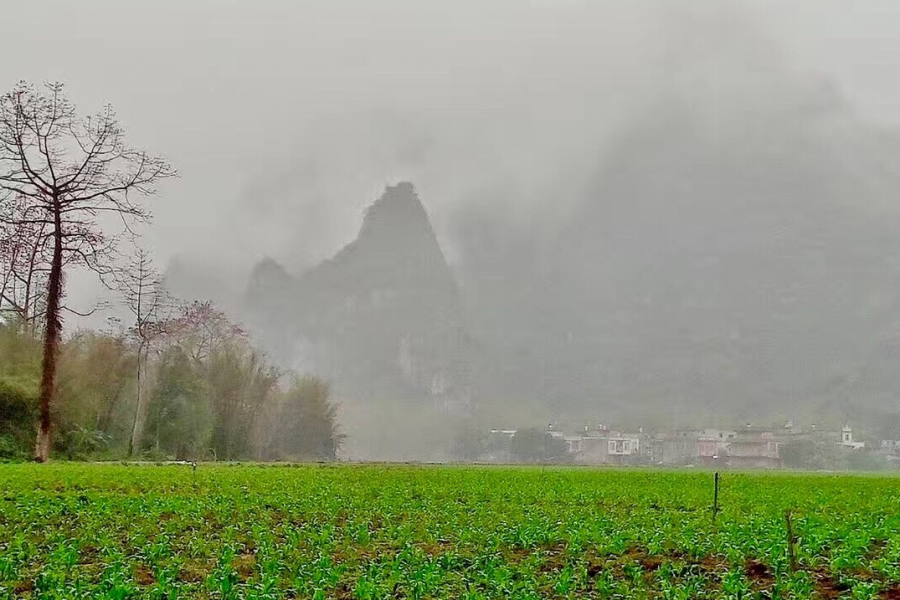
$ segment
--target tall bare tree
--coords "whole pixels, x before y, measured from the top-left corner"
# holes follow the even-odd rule
[[[150,214],[142,205],[134,202],[135,196],[152,196],[156,182],[177,174],[167,161],[126,146],[123,130],[110,105],[89,118],[79,118],[61,83],[47,83],[40,89],[22,81],[0,98],[0,203],[24,198],[26,205],[21,215],[7,218],[7,225],[46,225],[49,266],[44,314],[42,371],[39,395],[39,423],[34,455],[36,461],[43,462],[49,460],[52,437],[51,404],[55,396],[57,359],[62,327],[61,312],[64,289],[64,266],[73,261],[102,274],[120,235],[106,236],[99,220],[106,214],[118,217],[126,233],[134,223],[149,220]]]
[[[136,405],[127,455],[131,457],[135,449],[140,449],[147,410],[145,389],[148,356],[154,344],[166,335],[174,323],[172,314],[174,307],[173,300],[167,292],[147,250],[139,248],[128,265],[116,273],[116,285],[134,319],[130,332],[137,345],[136,382]]]

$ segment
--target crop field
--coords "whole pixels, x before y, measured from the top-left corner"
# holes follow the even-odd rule
[[[713,474],[705,472],[522,467],[308,466],[202,465],[198,467],[65,464],[39,465],[0,465],[0,598],[838,598],[900,598],[900,478],[868,476],[723,473],[717,515],[713,518]],[[794,543],[789,543],[785,511],[790,511]]]

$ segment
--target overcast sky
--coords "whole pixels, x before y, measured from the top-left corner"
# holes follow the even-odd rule
[[[797,70],[835,85],[863,119],[900,126],[900,4],[893,0],[839,0],[711,2],[475,1],[234,1],[28,0],[3,7],[5,58],[0,64],[0,87],[7,90],[18,80],[63,80],[82,113],[110,102],[116,107],[133,144],[167,156],[181,172],[181,179],[166,183],[152,203],[156,219],[146,237],[163,263],[176,252],[219,257],[240,267],[267,254],[296,269],[327,256],[354,236],[364,207],[378,196],[385,183],[413,179],[452,258],[451,225],[455,208],[494,201],[515,220],[529,221],[556,181],[580,173],[579,162],[595,160],[605,138],[634,102],[648,94],[686,56],[668,56],[682,20],[705,22],[704,39],[693,51],[707,61],[735,36],[752,35],[768,41],[758,47]],[[72,294],[86,293],[76,284]]]

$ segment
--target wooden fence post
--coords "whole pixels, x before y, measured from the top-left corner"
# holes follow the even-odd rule
[[[788,549],[791,573],[797,572],[797,564],[795,552],[795,539],[792,526],[792,515],[790,509],[785,512],[786,529],[788,540]]]
[[[713,521],[715,521],[719,509],[718,507],[719,485],[719,472],[715,472],[714,479],[714,494],[713,517]]]

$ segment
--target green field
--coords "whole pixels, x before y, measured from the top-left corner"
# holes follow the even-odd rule
[[[363,466],[198,466],[143,466],[70,464],[0,465],[0,598],[649,598],[900,598],[900,479],[868,476],[725,473],[722,478],[719,515],[712,521],[712,473],[562,468]],[[797,569],[791,569],[784,511],[792,510]]]

